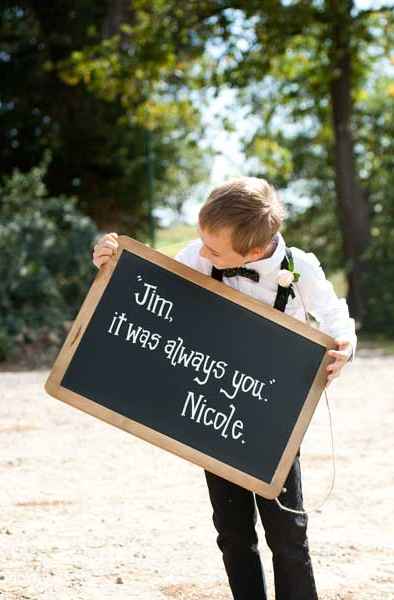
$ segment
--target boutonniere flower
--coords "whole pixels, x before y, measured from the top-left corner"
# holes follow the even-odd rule
[[[296,283],[300,277],[300,273],[294,270],[294,264],[293,259],[289,259],[289,269],[281,269],[278,274],[277,279],[278,284],[282,287],[291,287],[292,282]]]

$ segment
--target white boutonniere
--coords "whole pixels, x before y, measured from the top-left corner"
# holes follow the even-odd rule
[[[281,269],[278,274],[277,279],[278,284],[282,287],[290,287],[293,282],[296,283],[300,277],[300,273],[294,270],[294,262],[292,258],[288,259],[289,265],[289,269]]]

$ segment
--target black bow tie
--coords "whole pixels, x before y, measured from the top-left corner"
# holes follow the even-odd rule
[[[260,277],[259,273],[255,270],[242,267],[235,267],[233,268],[227,268],[222,270],[223,275],[227,277],[239,276],[243,276],[248,278],[258,283]]]

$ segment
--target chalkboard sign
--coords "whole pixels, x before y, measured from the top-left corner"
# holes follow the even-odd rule
[[[49,394],[263,496],[273,498],[279,494],[325,385],[328,348],[335,348],[335,343],[329,336],[263,303],[176,261],[126,236],[118,236],[119,248],[116,256],[100,269],[56,360],[45,386]]]

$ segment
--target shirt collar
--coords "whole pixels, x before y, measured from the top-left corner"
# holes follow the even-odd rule
[[[273,238],[277,240],[276,248],[271,256],[267,258],[263,258],[256,261],[249,262],[244,265],[247,268],[255,269],[262,275],[266,275],[274,270],[279,267],[285,255],[285,242],[283,237],[280,232],[276,232],[278,233]]]

